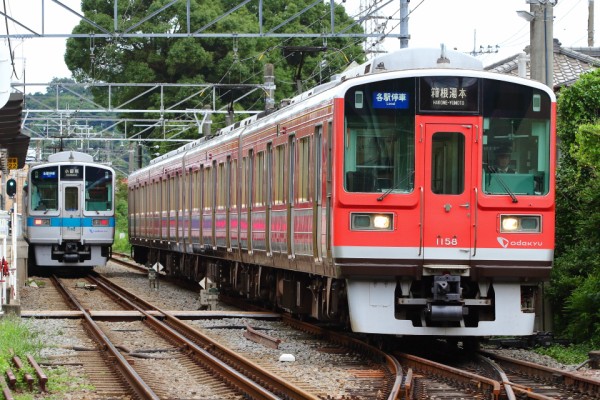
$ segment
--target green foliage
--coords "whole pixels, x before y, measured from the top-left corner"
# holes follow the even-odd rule
[[[556,233],[557,240],[555,265],[552,274],[551,286],[547,292],[555,312],[555,331],[580,342],[589,341],[600,342],[600,299],[598,295],[600,287],[600,254],[597,247],[600,242],[600,180],[600,128],[598,124],[600,112],[600,70],[595,70],[582,76],[573,86],[561,90],[558,99],[558,116],[557,131],[561,153],[557,172]]]
[[[265,63],[274,63],[276,82],[276,101],[296,94],[296,75],[300,59],[284,53],[284,46],[325,46],[321,38],[276,39],[272,38],[156,38],[68,38],[65,62],[78,82],[99,81],[119,83],[186,83],[255,84],[262,83]],[[259,32],[257,2],[251,2],[226,16],[240,2],[231,0],[218,1],[190,0],[189,27],[186,18],[187,2],[176,2],[146,21],[142,20],[155,11],[159,11],[166,3],[161,0],[133,0],[118,3],[120,20],[115,21],[119,32],[170,32],[179,34],[199,31],[206,34],[224,32],[234,34]],[[284,33],[321,33],[330,31],[330,5],[325,3],[313,6],[313,0],[299,0],[291,3],[274,0],[263,0],[263,32]],[[301,75],[303,88],[309,88],[328,80],[331,75],[339,72],[352,61],[363,62],[364,56],[360,43],[351,38],[329,38],[326,52],[305,53]],[[199,94],[197,88],[168,87],[164,92],[164,104],[174,104],[173,99],[189,99],[178,104],[178,108],[200,109],[206,104],[211,104],[212,89]],[[116,88],[111,93],[112,105],[135,98],[127,106],[140,109],[160,108],[160,96],[139,96],[148,88],[136,86]],[[113,2],[98,0],[82,0],[82,10],[85,17],[108,31],[115,30]],[[231,87],[217,87],[217,108],[227,107],[234,99],[246,94],[240,101],[242,108],[255,110],[264,100],[264,94],[261,90],[248,94]],[[335,31],[347,29],[346,33],[362,32],[362,28],[347,15],[342,5],[335,5]],[[83,19],[73,30],[74,34],[87,34],[96,29]],[[96,102],[105,106],[108,102],[107,93],[98,91],[95,95]],[[162,134],[158,128],[155,132],[145,131],[145,137],[151,138]],[[196,138],[198,133],[188,132],[181,138]],[[214,117],[215,128],[222,118]],[[294,18],[290,18],[304,9],[308,10]]]
[[[122,180],[118,180],[115,195],[116,211],[116,218],[115,241],[113,246],[113,250],[120,253],[129,254],[131,247],[128,238],[128,205],[127,201],[128,199],[127,184]],[[120,237],[122,233],[124,237]]]
[[[0,371],[4,372],[10,367],[17,378],[17,390],[13,393],[13,397],[18,400],[27,400],[37,398],[33,392],[29,392],[23,378],[24,374],[28,373],[35,377],[34,369],[27,361],[27,355],[31,355],[38,361],[40,352],[46,345],[39,339],[39,332],[32,328],[26,321],[11,315],[7,315],[0,319]],[[47,389],[49,393],[45,394],[44,399],[53,400],[64,399],[67,392],[77,390],[77,391],[86,390],[91,392],[94,388],[81,379],[76,379],[63,368],[45,368],[44,371],[48,377]],[[23,361],[24,369],[19,371],[14,368],[11,359],[16,355]]]
[[[600,164],[600,125],[588,124],[581,125],[576,133],[575,140],[575,144],[573,147],[573,156],[583,164],[585,164],[597,171]]]
[[[23,322],[20,318],[9,315],[0,318],[0,371],[4,371],[11,366],[10,361],[14,355],[19,356],[22,360],[26,360],[26,355],[30,354],[36,357],[43,345],[36,337],[36,333],[31,331],[25,322]]]
[[[553,345],[549,347],[539,347],[535,349],[536,353],[551,357],[563,364],[570,365],[578,365],[587,360],[589,351],[594,350],[594,346],[587,344],[579,344],[577,345],[562,346],[560,345]]]

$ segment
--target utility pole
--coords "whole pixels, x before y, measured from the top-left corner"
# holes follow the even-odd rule
[[[593,48],[594,44],[594,0],[588,0],[588,46]]]
[[[553,7],[556,0],[526,0],[530,5],[530,53],[530,77],[543,83],[552,88],[553,86]]]
[[[400,48],[407,48],[409,43],[410,36],[408,32],[408,23],[409,17],[408,4],[410,0],[400,0]]]

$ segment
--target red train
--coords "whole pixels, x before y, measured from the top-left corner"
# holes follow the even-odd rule
[[[484,71],[478,60],[458,52],[423,49],[407,49],[375,59],[341,75],[334,81],[297,96],[278,109],[239,122],[160,157],[129,177],[129,232],[135,259],[142,263],[159,261],[172,274],[199,280],[208,275],[223,290],[271,303],[290,312],[323,320],[347,322],[355,332],[397,335],[467,336],[526,335],[533,333],[540,283],[548,280],[553,262],[554,235],[555,97],[551,90],[538,82]]]

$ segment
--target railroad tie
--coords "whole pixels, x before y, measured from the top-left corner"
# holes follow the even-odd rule
[[[42,369],[31,355],[27,355],[27,358],[29,362],[34,369],[38,379],[38,383],[41,391],[46,393],[46,384],[48,380],[47,376]]]
[[[34,391],[33,390],[34,379],[31,374],[24,372],[23,377],[30,391]],[[12,361],[16,369],[19,370],[24,371],[24,367],[23,363],[19,357],[17,356],[13,356]]]
[[[14,399],[9,388],[8,387],[4,387],[3,389],[3,393],[5,400],[14,400]]]
[[[16,386],[16,377],[10,368],[9,367],[6,371],[6,375],[8,384],[8,387],[13,390],[15,390]]]

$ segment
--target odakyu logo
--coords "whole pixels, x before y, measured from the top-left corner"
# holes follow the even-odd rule
[[[507,248],[509,244],[509,240],[505,238],[501,237],[497,237],[497,240],[499,243],[503,248]]]
[[[508,248],[509,246],[514,247],[542,247],[543,245],[543,241],[525,241],[523,240],[511,241],[503,237],[497,237],[497,240],[500,245],[504,248]]]

